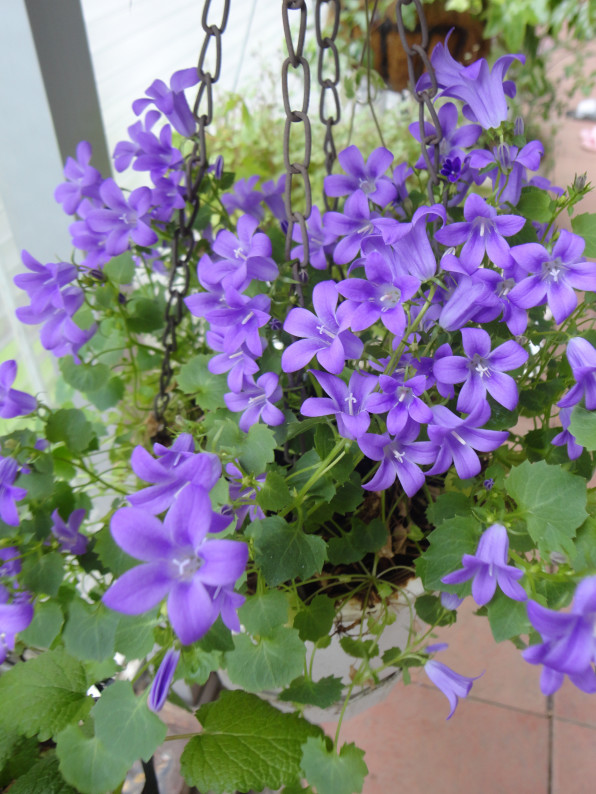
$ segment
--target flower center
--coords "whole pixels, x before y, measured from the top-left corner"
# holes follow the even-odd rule
[[[451,434],[455,437],[457,441],[463,445],[466,445],[466,443],[464,439],[455,431],[451,431]]]
[[[316,326],[316,330],[318,331],[320,335],[326,335],[332,339],[335,339],[335,334],[327,329],[323,324]]]
[[[234,248],[233,252],[236,259],[240,259],[244,260],[248,259],[242,247],[239,247],[235,249]]]
[[[186,553],[182,553],[171,559],[171,564],[175,578],[181,581],[190,581],[196,572],[201,566],[202,562],[192,550]]]
[[[357,400],[354,396],[352,392],[350,392],[348,397],[344,398],[344,401],[348,403],[348,409],[349,415],[353,415],[353,407]]]
[[[558,283],[560,275],[567,269],[560,259],[559,257],[554,260],[544,262],[542,266],[542,276],[543,280],[555,283]]]
[[[384,312],[395,307],[401,303],[401,291],[396,286],[391,285],[383,287],[383,293],[379,299],[383,303],[382,312]]]
[[[485,376],[490,378],[490,368],[485,359],[478,354],[474,354],[474,355],[470,363],[470,368],[480,376],[481,378]]]
[[[359,181],[359,188],[366,194],[371,194],[375,189],[375,184],[370,179],[366,178],[361,178]]]
[[[503,297],[507,295],[515,285],[515,281],[512,277],[508,279],[505,279],[499,283],[497,289],[497,293],[498,297]]]
[[[405,457],[405,451],[393,450],[392,454],[395,459],[396,459],[398,463],[402,463]]]

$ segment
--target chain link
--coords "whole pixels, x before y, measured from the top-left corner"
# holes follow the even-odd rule
[[[410,85],[412,93],[419,106],[419,116],[421,147],[421,153],[427,167],[429,176],[427,186],[430,202],[434,202],[433,188],[439,184],[440,144],[443,137],[438,117],[432,101],[438,90],[436,75],[427,52],[429,43],[428,27],[421,0],[396,0],[396,19],[402,46],[406,55]],[[406,31],[402,14],[402,8],[413,3],[419,20],[420,34],[420,42],[410,45],[406,37]],[[419,58],[430,80],[431,86],[421,91],[416,91],[416,70],[415,66],[416,58]],[[425,111],[428,111],[435,133],[425,134]],[[428,151],[433,146],[432,159]]]
[[[339,54],[335,41],[339,28],[341,5],[341,0],[316,0],[315,9],[315,27],[318,52],[317,78],[321,89],[319,111],[320,122],[325,126],[325,133],[323,147],[325,158],[325,168],[327,175],[331,174],[337,155],[333,134],[333,127],[339,123],[341,116],[341,105],[337,87],[340,80],[340,73]],[[323,24],[322,13],[325,8],[329,17],[329,3],[333,3],[333,17],[331,21],[331,34],[323,37]],[[337,210],[338,198],[331,199],[324,193],[324,202],[327,210]],[[328,76],[325,77],[325,60],[330,60]],[[327,107],[328,102],[332,105],[328,111]]]
[[[193,146],[185,166],[185,198],[188,206],[178,212],[178,223],[174,231],[172,245],[172,266],[168,283],[165,316],[165,327],[162,337],[164,352],[158,392],[154,401],[154,411],[156,422],[163,424],[164,416],[170,400],[169,389],[173,372],[170,356],[177,350],[176,330],[182,319],[184,308],[184,298],[188,291],[190,280],[190,266],[197,243],[193,229],[200,207],[199,195],[203,178],[208,166],[205,129],[211,123],[213,116],[213,101],[212,86],[220,78],[222,57],[221,36],[226,27],[229,14],[230,0],[225,0],[219,25],[209,22],[209,12],[213,0],[204,0],[201,24],[205,35],[197,65],[199,85],[192,111],[197,123],[197,131],[194,136]],[[214,41],[215,47],[215,63],[213,73],[204,67],[210,45]]]
[[[310,122],[308,116],[308,109],[310,97],[310,69],[303,53],[306,32],[307,14],[306,0],[282,0],[282,20],[286,46],[288,54],[282,65],[281,80],[283,102],[286,115],[283,140],[283,153],[286,172],[286,182],[284,200],[288,225],[285,244],[285,258],[290,261],[294,226],[299,225],[303,250],[302,258],[294,260],[292,264],[294,278],[298,282],[296,291],[301,303],[303,302],[300,284],[307,279],[307,267],[310,258],[309,243],[306,221],[311,214],[312,202],[310,181],[308,172],[312,146]],[[296,73],[300,74],[302,81],[302,105],[300,111],[291,108],[289,81],[290,67]],[[300,162],[292,161],[291,133],[293,125],[301,125],[303,132],[303,155]],[[295,206],[292,196],[294,184],[292,179],[296,174],[300,177],[304,191],[304,202],[301,210]],[[290,22],[290,14],[293,10],[300,13],[297,37],[293,37]]]

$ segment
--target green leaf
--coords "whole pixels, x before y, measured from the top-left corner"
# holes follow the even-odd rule
[[[306,649],[296,630],[281,626],[275,629],[266,636],[261,636],[257,642],[245,634],[239,634],[233,637],[234,650],[225,654],[225,660],[227,671],[232,682],[251,692],[273,689],[286,686],[303,671]]]
[[[76,390],[85,393],[92,391],[96,391],[106,384],[111,374],[110,368],[106,365],[98,362],[91,365],[82,363],[76,364],[72,356],[63,357],[59,362],[59,367],[64,380]]]
[[[166,726],[159,717],[148,709],[145,698],[135,696],[132,685],[129,681],[116,681],[103,690],[101,697],[92,710],[91,714],[95,723],[95,734],[113,754],[126,759],[130,767],[139,758],[147,762],[164,739],[166,734]]]
[[[116,405],[124,397],[125,387],[123,380],[117,376],[112,376],[104,386],[96,391],[87,392],[88,399],[101,411],[106,410]]]
[[[8,760],[0,774],[0,788],[3,792],[8,790],[4,787],[16,778],[20,778],[28,773],[37,760],[39,755],[39,745],[36,739],[20,737],[18,742],[13,746],[12,751]],[[7,787],[12,791],[12,786]]]
[[[154,331],[161,329],[164,325],[164,321],[165,305],[163,300],[158,300],[140,297],[130,301],[127,307],[129,312],[129,316],[127,322],[130,330],[136,333],[142,333]]]
[[[315,642],[320,638],[329,634],[332,627],[335,616],[335,605],[333,600],[326,596],[321,594],[316,596],[309,604],[304,606],[296,615],[294,619],[294,627],[299,631],[299,635],[302,640]]]
[[[132,258],[132,255],[128,250],[122,254],[115,257],[105,264],[103,270],[107,277],[112,281],[118,284],[130,284],[133,279],[135,271],[135,264]]]
[[[525,460],[521,465],[513,468],[505,483],[507,492],[516,502],[526,521],[528,532],[544,556],[548,556],[553,550],[573,555],[573,544],[570,540],[575,536],[577,528],[587,519],[586,505],[587,497],[585,480],[566,471],[560,466],[550,466],[542,460],[532,464]]]
[[[525,416],[535,416],[544,413],[545,409],[553,404],[562,392],[565,384],[561,378],[552,378],[548,380],[539,382],[531,389],[526,389],[521,392],[519,401],[520,413]]]
[[[596,450],[596,412],[587,410],[580,405],[576,405],[572,411],[569,429],[571,433],[576,439],[577,443],[591,451]]]
[[[442,605],[439,597],[428,594],[417,597],[415,604],[416,613],[421,620],[431,626],[438,626],[450,625],[456,621],[456,616],[453,611],[447,610]]]
[[[364,640],[353,638],[349,636],[345,636],[340,639],[340,644],[345,653],[355,658],[369,659],[378,655],[379,651],[378,646],[376,641],[372,639]]]
[[[138,564],[138,560],[129,555],[120,548],[114,541],[108,526],[104,526],[94,537],[94,550],[107,571],[111,572],[115,577],[119,577],[128,570]]]
[[[63,614],[59,604],[54,601],[48,601],[42,602],[38,601],[36,605],[33,620],[29,626],[24,631],[20,632],[19,637],[27,644],[39,648],[49,648],[51,644],[60,631],[64,620]]]
[[[248,433],[240,450],[239,459],[242,466],[246,471],[254,474],[258,474],[264,471],[268,463],[272,463],[274,459],[274,451],[277,445],[273,431],[264,424],[254,424],[250,428]]]
[[[330,675],[316,682],[307,679],[303,676],[297,678],[278,696],[280,701],[302,704],[313,705],[324,709],[332,705],[342,697],[343,685],[341,678]]]
[[[551,220],[552,214],[550,207],[551,203],[551,199],[547,192],[539,188],[532,186],[525,186],[521,192],[521,196],[516,208],[519,213],[529,220],[543,223]]]
[[[279,626],[283,626],[288,621],[289,604],[285,595],[280,591],[270,591],[263,594],[249,596],[238,612],[239,620],[249,633],[256,635],[268,635],[275,631]]]
[[[420,571],[425,589],[430,591],[448,589],[441,581],[441,577],[461,567],[462,556],[466,553],[473,554],[476,549],[482,528],[478,521],[471,516],[460,517],[456,516],[442,522],[428,537],[430,545],[420,558],[425,562]]]
[[[71,409],[61,409],[50,415],[46,425],[46,438],[53,443],[64,442],[73,452],[82,452],[88,447],[94,436],[93,427],[80,409],[73,408]]]
[[[282,583],[299,577],[305,579],[316,573],[320,572],[326,557],[326,544],[322,538],[312,535],[306,535],[296,524],[290,525],[281,517],[275,516],[252,522],[245,533],[254,540],[256,565],[261,569],[268,586],[274,587]]]
[[[80,659],[101,661],[112,657],[114,653],[115,637],[119,619],[118,614],[108,609],[101,604],[90,605],[80,600],[74,600],[70,606],[68,620],[63,635],[64,642],[67,652]]]
[[[592,258],[596,258],[596,213],[584,213],[580,215],[571,218],[571,222],[572,228],[574,233],[579,235],[585,239],[586,245],[583,255]]]
[[[575,571],[579,573],[584,572],[589,575],[596,569],[596,518],[590,515],[578,530],[574,545],[574,553],[571,558],[571,562]]]
[[[300,775],[301,746],[308,737],[321,735],[321,729],[294,714],[284,714],[256,696],[240,691],[223,691],[217,701],[202,706],[197,713],[197,718],[203,727],[201,733],[189,741],[181,756],[181,771],[188,784],[201,790],[221,794],[226,792],[255,790],[260,791],[265,787],[276,790],[286,783],[297,781]]]
[[[141,659],[148,655],[151,651],[155,642],[153,631],[157,621],[155,610],[138,616],[119,615],[114,640],[114,649],[125,656],[128,660]]]
[[[328,543],[328,556],[331,563],[335,565],[342,564],[350,564],[362,559],[367,553],[379,551],[387,542],[388,538],[387,527],[379,517],[368,524],[356,519],[353,523],[351,531],[339,538],[332,538]]]
[[[457,515],[462,516],[470,513],[472,505],[469,498],[464,494],[458,491],[447,491],[440,494],[435,501],[430,503],[427,508],[426,513],[428,519],[433,525],[438,526],[444,521]]]
[[[70,723],[85,718],[93,704],[93,700],[86,695],[88,684],[86,673],[81,662],[67,655],[62,648],[47,652],[27,662],[18,664],[0,677],[0,701],[2,705],[0,720],[3,724],[13,727],[26,736],[39,735],[39,740],[44,741],[55,735]]]
[[[223,404],[223,394],[229,391],[225,377],[211,373],[208,369],[209,355],[201,354],[191,358],[181,366],[177,378],[178,387],[185,393],[193,395],[200,406],[205,410],[215,409]]]
[[[256,501],[263,510],[275,512],[281,510],[292,502],[292,498],[289,488],[284,477],[274,471],[269,471],[262,489],[257,492]]]
[[[53,752],[39,759],[29,770],[25,775],[20,777],[10,788],[11,794],[77,794],[76,790],[65,781],[59,770],[59,761]]]
[[[64,562],[62,556],[57,552],[51,552],[38,559],[32,558],[25,559],[22,574],[23,581],[27,589],[39,594],[45,594],[51,596],[56,596],[63,579]]]
[[[365,778],[368,773],[368,769],[364,761],[364,751],[358,748],[352,743],[343,745],[338,755],[334,748],[328,748],[325,738],[307,738],[303,748],[303,754],[301,768],[309,784],[315,787],[317,794],[359,794],[362,790]]]
[[[530,629],[530,624],[527,616],[526,603],[510,599],[499,590],[487,606],[488,619],[495,641],[500,642],[522,634],[527,634]]]
[[[3,770],[7,762],[13,754],[15,746],[24,739],[13,725],[5,724],[0,718],[0,770]]]
[[[113,753],[113,749],[95,736],[86,736],[78,725],[68,725],[56,738],[56,751],[60,761],[60,770],[65,780],[76,788],[77,794],[105,794],[118,787],[125,777],[130,766],[127,759]]]

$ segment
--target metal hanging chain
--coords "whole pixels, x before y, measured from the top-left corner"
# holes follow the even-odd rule
[[[397,0],[396,7],[396,17],[401,43],[407,58],[409,80],[412,93],[419,106],[419,116],[421,147],[421,152],[428,170],[429,177],[427,186],[430,202],[434,202],[433,187],[439,184],[439,170],[440,144],[443,137],[438,117],[432,101],[438,91],[438,86],[435,72],[427,52],[429,42],[428,27],[421,0]],[[407,40],[405,27],[402,14],[402,7],[410,5],[413,1],[419,20],[421,42],[410,45]],[[421,60],[425,70],[429,77],[432,86],[419,92],[416,90],[415,61],[417,57]],[[424,131],[425,115],[425,109],[429,112],[430,119],[435,129],[435,133],[426,135]],[[432,160],[428,150],[430,146],[434,147]]]
[[[191,152],[185,163],[185,198],[188,205],[179,211],[178,223],[173,235],[172,248],[172,267],[168,284],[165,317],[166,326],[162,338],[164,353],[158,391],[154,401],[154,412],[157,422],[162,423],[170,398],[168,391],[172,377],[171,354],[177,350],[176,330],[182,319],[184,305],[183,300],[188,290],[190,281],[190,265],[197,243],[193,229],[200,206],[199,191],[208,166],[205,132],[213,117],[213,99],[212,86],[219,79],[221,71],[221,36],[227,25],[230,4],[230,0],[225,0],[219,24],[209,23],[209,13],[212,0],[204,0],[201,25],[205,35],[197,65],[199,84],[192,111],[198,127]],[[215,61],[214,72],[205,69],[206,56],[213,41],[215,48]]]
[[[282,0],[282,19],[285,39],[288,55],[282,64],[281,83],[284,108],[286,114],[283,141],[283,153],[286,172],[286,180],[284,200],[288,225],[285,244],[285,259],[290,261],[294,225],[299,224],[303,249],[302,258],[292,262],[294,279],[298,282],[305,282],[307,278],[307,267],[310,255],[306,219],[310,216],[312,207],[311,185],[308,172],[311,154],[311,130],[308,109],[310,97],[310,72],[308,63],[303,54],[307,17],[306,0]],[[290,94],[288,82],[290,67],[302,76],[302,104],[300,110],[292,110],[290,103]],[[291,162],[290,144],[292,125],[295,129],[302,125],[304,139],[302,160],[298,162]],[[297,209],[292,198],[293,177],[297,175],[301,178],[304,189],[304,203],[302,209]],[[290,11],[297,11],[300,15],[297,41],[293,40],[290,24]],[[296,289],[300,302],[304,303],[299,283]]]
[[[341,0],[316,0],[315,11],[315,27],[318,50],[318,58],[317,77],[321,90],[319,108],[320,121],[325,127],[325,133],[323,147],[325,155],[325,168],[327,175],[331,174],[337,155],[333,134],[333,127],[339,123],[341,115],[340,100],[337,87],[340,79],[340,68],[338,51],[335,42],[339,28],[341,4]],[[322,33],[323,27],[322,15],[323,7],[328,11],[329,3],[333,3],[333,14],[331,35],[323,37]],[[336,210],[338,198],[331,199],[324,193],[324,202],[327,210]],[[324,77],[326,59],[332,58],[330,76]],[[331,114],[325,109],[329,96],[332,101]]]

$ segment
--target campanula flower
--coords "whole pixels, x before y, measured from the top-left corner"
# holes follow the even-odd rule
[[[161,80],[156,80],[147,88],[145,97],[133,101],[132,109],[136,115],[140,115],[150,104],[154,104],[157,109],[163,114],[177,131],[184,137],[191,137],[196,129],[196,120],[189,106],[184,93],[184,89],[196,85],[199,81],[199,76],[196,66],[175,72],[171,78],[169,87]]]
[[[467,677],[457,673],[442,663],[438,662],[433,659],[429,659],[424,666],[425,673],[431,681],[448,699],[451,709],[449,714],[447,720],[452,717],[458,704],[459,698],[464,698],[468,696],[475,680],[482,676]],[[443,650],[448,647],[446,643],[436,643],[427,647],[425,651],[432,653]]]
[[[295,372],[308,364],[315,355],[318,361],[329,373],[340,374],[344,367],[346,358],[353,359],[359,358],[363,349],[363,342],[345,328],[349,326],[350,308],[346,302],[337,307],[339,294],[335,281],[324,281],[315,285],[312,296],[312,301],[316,314],[300,307],[293,308],[289,313],[284,323],[284,330],[289,333],[304,338],[287,346],[282,355],[282,368],[284,372]]]
[[[486,400],[487,392],[499,403],[509,410],[513,410],[518,403],[518,393],[515,380],[504,371],[516,369],[524,364],[528,358],[528,354],[515,340],[509,340],[491,351],[491,338],[486,330],[474,328],[462,328],[461,333],[465,356],[446,356],[435,362],[434,368],[437,379],[446,383],[454,383],[464,382],[458,397],[457,409],[470,414],[482,400]]]
[[[323,372],[312,371],[313,375],[330,397],[308,397],[301,406],[301,413],[308,417],[330,415],[335,415],[338,431],[342,437],[354,440],[366,433],[370,424],[370,419],[367,409],[367,401],[377,383],[377,378],[356,371],[352,373],[348,385],[339,377]]]
[[[356,190],[360,190],[373,202],[381,207],[385,207],[396,198],[397,190],[388,177],[382,175],[387,171],[393,160],[392,152],[383,147],[379,147],[372,152],[365,163],[362,155],[357,146],[351,145],[338,155],[338,160],[346,175],[334,174],[326,176],[324,182],[325,193],[329,196],[335,197],[353,194]]]
[[[251,426],[261,419],[266,425],[275,426],[282,424],[285,418],[283,412],[273,404],[282,398],[282,390],[279,384],[279,376],[272,372],[266,372],[257,379],[256,383],[251,379],[245,379],[242,390],[237,393],[230,392],[224,395],[224,400],[229,410],[234,412],[243,411],[238,423],[241,430],[248,432]]]
[[[97,202],[99,206],[101,202],[99,194],[99,188],[103,180],[101,173],[90,164],[92,153],[92,146],[86,141],[81,141],[77,146],[75,159],[68,157],[64,167],[64,174],[67,180],[57,187],[54,194],[56,201],[61,204],[65,213],[69,215],[74,215],[83,200],[87,199]]]
[[[253,217],[258,221],[262,220],[264,216],[264,211],[262,206],[263,194],[259,191],[254,189],[256,184],[259,180],[259,175],[254,175],[246,179],[242,179],[233,184],[232,193],[226,193],[221,196],[221,200],[229,215],[233,215],[234,211],[239,210]]]
[[[12,386],[17,374],[17,364],[15,360],[9,360],[4,362],[0,366],[0,418],[11,418],[32,413],[35,409],[37,405],[36,399],[31,395],[19,390],[13,389]]]
[[[436,231],[435,238],[440,242],[449,246],[456,246],[463,244],[460,255],[469,268],[479,267],[486,252],[491,262],[499,267],[506,265],[510,248],[504,238],[518,233],[525,224],[525,218],[515,215],[503,214],[497,215],[497,210],[477,194],[473,193],[467,197],[464,207],[464,221],[450,224]]]
[[[106,207],[91,210],[86,216],[85,221],[88,228],[91,232],[105,237],[105,252],[111,256],[118,255],[124,252],[129,246],[130,239],[137,245],[148,247],[157,242],[158,236],[148,224],[149,219],[147,215],[151,204],[151,190],[147,187],[140,187],[132,191],[127,200],[113,179],[107,178],[100,187],[100,196]]]
[[[86,514],[86,509],[75,509],[69,516],[66,522],[61,518],[56,508],[51,515],[53,523],[51,529],[52,534],[57,538],[61,545],[61,550],[69,552],[76,555],[84,554],[87,548],[88,540],[86,536],[79,532],[79,528]]]
[[[576,405],[584,398],[586,409],[591,410],[596,410],[596,350],[587,340],[581,337],[572,337],[567,344],[567,355],[576,384],[558,402],[559,407],[566,408]]]
[[[19,518],[17,508],[15,502],[24,499],[27,493],[26,489],[19,487],[13,485],[18,473],[18,462],[13,458],[8,458],[0,457],[0,518],[7,524],[11,526],[18,526],[19,522]]]
[[[528,617],[532,625],[542,636],[543,643],[531,646],[521,653],[523,658],[530,663],[544,665],[540,684],[543,694],[550,695],[557,691],[563,683],[565,675],[569,676],[572,683],[584,692],[596,693],[596,674],[594,668],[596,661],[596,575],[582,580],[577,587],[570,613],[562,613],[551,610],[533,601],[529,601],[527,605]]]
[[[111,531],[115,541],[124,551],[144,563],[125,572],[104,594],[103,601],[109,608],[131,615],[141,614],[153,608],[167,596],[168,613],[173,629],[183,644],[190,644],[201,638],[209,629],[218,615],[208,587],[232,587],[244,570],[248,557],[248,547],[244,543],[233,540],[208,539],[207,534],[212,531],[211,520],[212,512],[209,497],[205,488],[183,488],[162,522],[139,508],[120,508],[114,515],[111,522]]]
[[[0,665],[4,662],[8,653],[14,649],[15,645],[16,635],[27,628],[33,619],[34,608],[29,599],[28,595],[24,593],[16,594],[12,603],[8,603],[9,599],[9,592],[4,586],[0,585]]]
[[[575,309],[578,301],[575,290],[596,291],[596,275],[594,264],[585,260],[582,255],[585,247],[585,239],[566,230],[561,230],[560,235],[551,252],[540,243],[526,243],[513,247],[510,251],[511,256],[525,272],[525,276],[511,291],[509,295],[510,300],[525,309],[547,303],[557,324],[562,323]]]
[[[322,270],[327,269],[328,264],[327,257],[333,251],[333,244],[336,239],[336,235],[329,231],[323,220],[320,210],[315,204],[306,223],[308,235],[310,263],[315,269]],[[302,260],[303,254],[302,236],[300,226],[296,223],[293,228],[292,237],[293,241],[300,244],[291,249],[291,257]]]
[[[180,656],[180,650],[170,647],[164,656],[151,686],[147,702],[147,705],[150,710],[157,713],[162,709],[165,704]]]
[[[427,474],[439,474],[447,471],[453,463],[458,475],[463,480],[477,475],[481,469],[481,463],[476,451],[491,452],[507,440],[509,433],[505,431],[497,431],[481,429],[490,417],[490,408],[487,402],[483,402],[466,418],[459,418],[445,406],[439,405],[433,407],[433,422],[428,425],[428,435],[430,440],[439,447],[435,463]]]
[[[156,515],[163,512],[170,507],[177,493],[188,484],[210,491],[221,476],[221,464],[217,455],[204,452],[195,453],[195,444],[191,435],[182,432],[169,448],[157,443],[153,447],[157,460],[142,446],[135,447],[131,456],[131,465],[134,472],[140,479],[153,484],[129,496],[128,500],[135,507]]]
[[[463,568],[459,570],[442,577],[441,581],[445,584],[458,584],[472,579],[472,594],[474,599],[479,606],[484,606],[493,598],[497,585],[509,598],[519,601],[525,601],[527,596],[525,591],[517,581],[523,577],[523,571],[507,564],[509,544],[509,540],[506,528],[500,524],[493,524],[485,530],[481,537],[475,555],[464,554],[462,560]]]
[[[581,455],[584,448],[577,443],[576,439],[569,430],[572,410],[572,406],[568,406],[560,409],[559,417],[563,430],[552,439],[551,443],[556,446],[566,446],[568,456],[570,460],[575,460]]]
[[[424,485],[425,475],[418,466],[433,463],[437,453],[437,447],[434,443],[426,441],[414,441],[418,435],[418,427],[414,422],[405,427],[400,436],[392,439],[387,433],[381,434],[365,434],[358,439],[358,444],[363,453],[372,460],[382,461],[380,465],[372,479],[362,486],[365,490],[374,491],[381,491],[390,487],[397,478],[408,496],[412,496]]]

